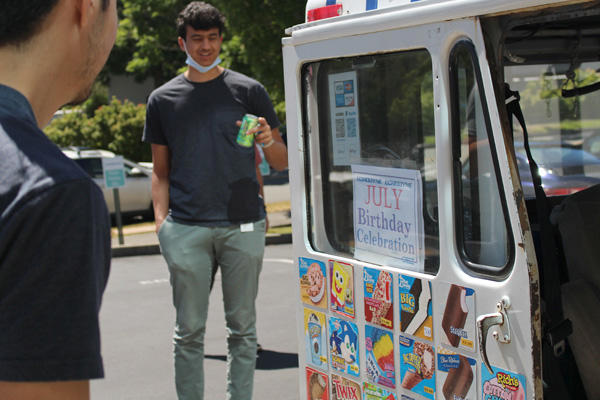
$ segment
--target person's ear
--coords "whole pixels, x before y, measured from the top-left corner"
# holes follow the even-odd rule
[[[185,40],[181,37],[179,35],[178,40],[178,44],[181,50],[185,52],[186,52],[185,44]]]
[[[97,13],[101,5],[100,4],[101,0],[70,0],[75,3],[77,23],[81,28],[86,27],[90,25],[94,17],[94,14]]]

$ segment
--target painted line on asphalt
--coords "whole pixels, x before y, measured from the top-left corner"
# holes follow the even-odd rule
[[[264,261],[262,262],[266,262],[281,263],[294,264],[294,262],[292,259],[280,258],[266,258],[262,260]]]
[[[157,284],[168,283],[169,281],[169,279],[156,279],[152,280],[147,280],[139,281],[139,284],[144,285],[153,285]]]

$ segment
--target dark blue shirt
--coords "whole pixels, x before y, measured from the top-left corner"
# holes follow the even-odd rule
[[[154,91],[149,98],[143,141],[168,146],[171,156],[169,198],[170,214],[176,221],[207,226],[221,226],[257,221],[265,217],[263,200],[259,196],[259,187],[255,170],[255,151],[253,147],[242,147],[236,141],[238,130],[236,123],[247,113],[265,117],[273,130],[280,125],[266,90],[260,83],[242,74],[226,69],[220,76],[213,80],[201,83],[190,82],[181,74]]]
[[[32,109],[26,98],[13,89],[0,85],[0,380],[21,381],[83,380],[103,377],[98,316],[103,292],[108,278],[110,262],[110,227],[108,214],[101,190],[74,162],[66,157],[44,134],[37,126]]]

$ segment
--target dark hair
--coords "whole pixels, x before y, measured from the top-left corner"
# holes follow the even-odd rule
[[[0,46],[11,44],[16,45],[22,44],[33,37],[40,27],[44,20],[61,0],[2,0],[2,9],[0,13]],[[102,9],[106,10],[111,0],[102,0]]]
[[[179,14],[176,21],[178,35],[184,39],[186,38],[187,25],[196,30],[206,30],[218,27],[220,36],[222,34],[225,28],[225,18],[218,9],[210,4],[200,1],[193,1],[186,6]]]

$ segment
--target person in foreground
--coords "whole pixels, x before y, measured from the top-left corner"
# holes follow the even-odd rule
[[[255,304],[265,242],[265,211],[256,175],[254,147],[243,147],[235,141],[240,121],[246,112],[259,116],[259,125],[251,131],[270,165],[279,170],[287,168],[287,151],[278,130],[279,123],[270,100],[263,86],[251,78],[220,66],[219,54],[223,38],[224,18],[217,8],[203,2],[192,2],[181,11],[177,20],[178,42],[181,50],[187,53],[187,70],[153,92],[149,98],[143,140],[151,143],[153,159],[153,199],[158,236],[162,252],[169,268],[176,316],[174,339],[175,381],[179,400],[204,399],[204,338],[213,265],[218,265],[221,270],[228,347],[227,398],[236,400],[251,399],[256,358],[256,317]]]
[[[81,102],[88,96],[96,76],[104,64],[115,40],[117,23],[116,0],[3,0],[0,13],[0,400],[70,400],[89,399],[89,379],[103,377],[98,316],[102,296],[108,278],[110,262],[110,223],[102,193],[87,174],[50,142],[41,130],[50,120],[58,108],[65,104]]]

